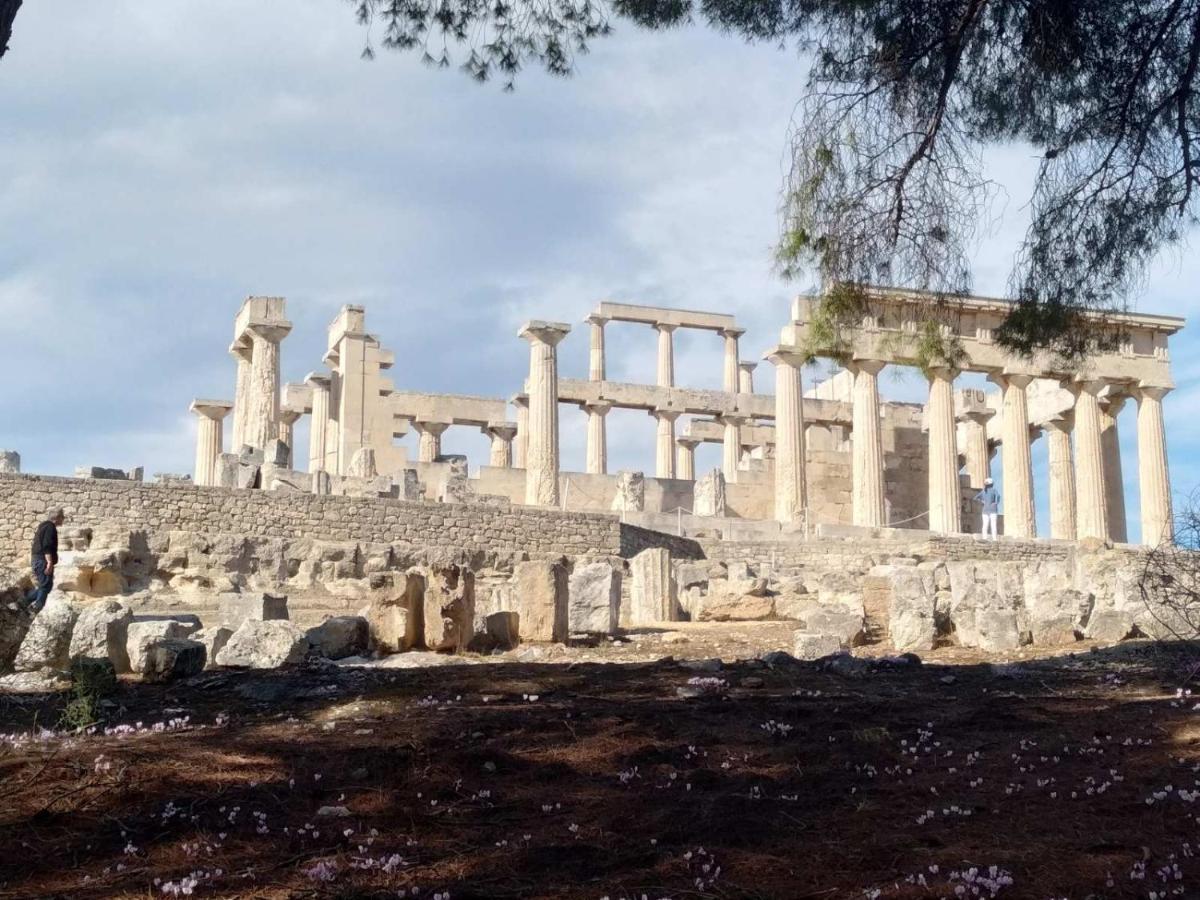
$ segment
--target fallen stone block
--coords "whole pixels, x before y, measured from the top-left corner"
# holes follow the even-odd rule
[[[611,634],[617,630],[620,607],[621,589],[621,574],[608,562],[597,562],[576,566],[569,578],[568,624],[570,633]]]
[[[69,651],[70,658],[110,659],[117,673],[130,672],[130,662],[127,650],[128,627],[133,621],[132,611],[121,602],[109,599],[102,599],[83,604],[72,633]]]
[[[423,611],[425,577],[418,572],[410,572],[397,577],[396,591],[381,595],[375,595],[365,613],[368,625],[368,638],[370,650],[380,654],[388,654],[406,651],[418,645],[423,637],[420,626],[420,615]]]
[[[166,682],[188,677],[198,674],[204,670],[207,659],[205,645],[199,641],[183,639],[164,639],[153,642],[148,649],[146,661],[143,671],[144,680],[152,682]]]
[[[131,672],[144,673],[150,649],[156,642],[171,639],[183,639],[188,638],[199,629],[198,623],[181,621],[176,619],[153,619],[149,620],[136,620],[128,624],[126,648]]]
[[[423,640],[426,649],[459,651],[467,649],[473,635],[475,597],[473,572],[457,565],[442,567],[433,567],[426,572],[422,609]]]
[[[515,649],[520,643],[520,614],[513,611],[502,611],[488,615],[485,620],[485,634],[498,649],[507,650]]]
[[[561,562],[525,561],[514,566],[513,587],[511,595],[512,611],[518,612],[522,639],[537,642],[566,642],[569,636],[569,583],[566,568]]]
[[[32,672],[47,668],[64,670],[68,667],[70,659],[69,651],[72,633],[78,614],[74,605],[63,596],[52,594],[41,611],[35,615],[17,652],[13,665],[16,672]]]
[[[623,512],[643,512],[645,507],[645,477],[643,472],[633,472],[623,471],[618,473],[616,491],[611,507],[612,511]]]
[[[357,616],[340,616],[328,619],[320,625],[307,629],[306,636],[312,649],[326,659],[340,659],[361,654],[367,650],[369,631],[367,619]]]
[[[631,574],[630,605],[628,616],[622,615],[622,625],[636,627],[677,620],[676,610],[678,606],[669,550],[659,548],[652,548],[643,551],[630,561]]]
[[[215,665],[216,656],[227,643],[234,630],[224,625],[219,625],[200,629],[190,635],[189,639],[202,644],[205,648],[206,664],[209,668]]]
[[[796,631],[793,637],[793,654],[796,659],[808,661],[816,660],[839,652],[843,649],[841,639],[835,635]]]
[[[275,620],[262,621],[246,620],[233,634],[217,656],[217,663],[222,666],[267,669],[302,662],[309,648],[309,642],[303,631],[290,622]]]
[[[695,482],[693,507],[695,516],[708,517],[724,517],[726,513],[726,478],[721,468],[715,468],[710,472]]]
[[[268,593],[248,593],[242,594],[229,593],[220,595],[220,620],[222,624],[235,629],[246,621],[272,621],[289,619],[288,600],[286,596]]]

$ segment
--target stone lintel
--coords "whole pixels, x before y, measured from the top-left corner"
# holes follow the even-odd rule
[[[609,320],[636,323],[654,326],[663,325],[721,332],[727,329],[737,329],[736,317],[725,314],[691,310],[664,308],[611,302],[606,301],[599,304],[593,314],[601,316]]]

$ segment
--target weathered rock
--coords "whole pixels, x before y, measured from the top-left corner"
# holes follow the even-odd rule
[[[621,576],[610,563],[596,562],[575,567],[570,576],[568,620],[570,633],[613,634],[618,626],[621,591]]]
[[[200,629],[197,622],[167,618],[144,620],[135,620],[127,624],[127,637],[126,646],[130,670],[136,673],[143,673],[147,664],[150,648],[158,641],[173,639],[186,639]]]
[[[699,615],[700,621],[750,621],[771,619],[775,614],[775,604],[773,595],[760,588],[757,581],[710,581],[710,591],[702,600]]]
[[[992,588],[982,583],[976,583],[967,590],[961,602],[952,607],[951,614],[957,640],[962,645],[992,652],[1016,649],[1021,643],[1020,631],[1016,609],[1005,602]]]
[[[399,484],[399,498],[404,500],[413,501],[418,501],[422,499],[423,489],[417,470],[413,469],[405,469],[402,474],[402,478]]]
[[[515,565],[511,598],[512,610],[518,613],[522,640],[538,642],[565,642],[569,635],[569,584],[566,568],[561,562],[525,561]]]
[[[474,498],[474,492],[468,477],[464,474],[450,474],[441,486],[438,497],[439,501],[445,503],[470,503]]]
[[[284,469],[289,466],[292,456],[291,449],[287,443],[279,438],[268,442],[267,446],[263,449],[261,465]]]
[[[352,477],[365,478],[375,478],[378,474],[375,453],[373,449],[364,447],[356,450],[350,461],[349,466],[345,474]]]
[[[246,621],[272,621],[289,619],[288,600],[286,596],[268,593],[255,593],[237,594],[221,594],[220,601],[220,619],[221,623],[235,629]]]
[[[192,634],[189,639],[202,644],[205,649],[206,666],[216,666],[216,657],[225,646],[234,632],[231,628],[219,625],[200,629]]]
[[[660,548],[653,548],[642,551],[630,561],[631,574],[630,605],[627,617],[622,609],[621,625],[629,627],[645,626],[667,621],[678,621],[678,604],[675,584],[672,574],[669,550]]]
[[[861,611],[847,606],[832,603],[820,606],[812,611],[804,620],[805,627],[811,632],[837,637],[843,647],[852,647],[862,643],[863,635],[864,618]]]
[[[888,609],[888,628],[891,645],[899,651],[933,650],[936,638],[935,608],[936,582],[934,572],[907,566],[885,566],[871,571],[875,574],[881,569],[887,569],[886,577],[890,584],[891,594]]]
[[[148,649],[143,674],[145,680],[153,682],[166,682],[188,677],[198,674],[204,670],[207,658],[204,644],[198,641],[183,639],[161,639],[152,643]]]
[[[95,597],[117,596],[125,592],[127,585],[126,571],[131,562],[131,554],[127,546],[104,547],[93,537],[92,546],[88,551],[77,554],[66,571],[56,570],[56,582],[59,589]],[[127,531],[123,542],[128,543],[129,537]]]
[[[432,567],[427,571],[423,602],[423,620],[424,646],[429,649],[458,651],[465,650],[470,643],[473,633],[475,593],[473,572],[457,565],[444,567]]]
[[[277,620],[260,621],[247,619],[233,634],[226,645],[217,655],[217,664],[223,666],[267,669],[302,662],[310,645],[304,632],[290,622]]]
[[[0,601],[0,672],[7,671],[11,666],[19,648],[26,635],[33,618],[25,603],[25,594],[28,587],[18,580],[15,574],[6,571],[0,574]]]
[[[397,577],[393,590],[373,596],[366,613],[370,649],[379,654],[390,654],[409,650],[418,645],[423,637],[420,617],[423,611],[425,579],[419,572],[410,572]]]
[[[1091,614],[1084,631],[1085,637],[1090,640],[1104,642],[1119,642],[1134,633],[1136,626],[1132,617],[1125,611],[1113,609],[1096,610]]]
[[[514,611],[500,611],[487,616],[485,620],[485,632],[489,640],[499,649],[508,650],[514,649],[520,644],[520,614]]]
[[[723,471],[719,468],[715,468],[710,472],[695,482],[694,491],[693,510],[695,515],[706,517],[722,517],[726,515],[726,480]]]
[[[330,618],[321,624],[308,630],[306,635],[311,646],[320,656],[329,659],[339,659],[360,654],[367,649],[369,631],[367,619],[356,616],[340,616]]]
[[[645,507],[645,477],[643,472],[618,472],[616,490],[611,509],[618,512],[643,512]]]
[[[841,639],[835,635],[815,633],[804,631],[796,631],[793,637],[793,654],[796,659],[810,661],[822,658],[838,652],[842,649]]]
[[[64,670],[68,667],[70,658],[69,652],[72,632],[78,613],[73,604],[60,594],[52,594],[41,611],[35,615],[17,652],[13,665],[16,672],[32,672],[47,668]]]
[[[36,671],[17,671],[0,677],[0,692],[23,693],[45,693],[62,691],[70,687],[70,680],[60,671],[47,669]]]
[[[268,464],[261,467],[261,486],[263,490],[287,493],[308,493],[312,488],[312,474],[304,471],[293,470],[284,466],[279,466]]]
[[[1084,593],[1070,589],[1048,589],[1025,594],[1025,605],[1032,641],[1035,645],[1048,646],[1068,645],[1077,641],[1077,635],[1083,631],[1082,623],[1087,620],[1091,612],[1091,599]]]
[[[70,659],[83,658],[108,659],[113,663],[116,673],[130,672],[130,662],[127,650],[127,628],[133,620],[132,611],[121,602],[109,599],[102,599],[83,604],[72,633],[69,651]]]

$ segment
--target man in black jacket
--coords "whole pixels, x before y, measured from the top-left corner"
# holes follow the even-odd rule
[[[31,610],[36,613],[43,608],[54,584],[54,570],[58,560],[58,527],[64,523],[65,517],[63,508],[53,508],[48,512],[45,520],[38,526],[33,539],[31,553],[34,578],[37,587],[30,604]]]

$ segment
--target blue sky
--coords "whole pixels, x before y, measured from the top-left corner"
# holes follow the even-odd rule
[[[804,63],[791,51],[751,46],[698,29],[647,35],[625,26],[593,48],[569,81],[527,72],[512,95],[453,72],[429,71],[412,56],[381,52],[373,63],[358,59],[365,35],[341,0],[92,2],[45,0],[24,6],[0,73],[0,316],[6,360],[0,403],[0,446],[21,451],[26,471],[67,474],[77,465],[146,466],[147,471],[190,471],[194,446],[191,398],[232,396],[233,366],[227,352],[233,314],[246,294],[284,294],[296,329],[284,344],[284,376],[294,380],[319,367],[327,323],[344,302],[366,304],[369,325],[396,354],[395,381],[400,388],[495,395],[516,391],[528,360],[515,330],[528,317],[569,321],[576,327],[559,352],[564,376],[586,376],[588,335],[580,320],[601,299],[730,311],[747,327],[742,356],[757,358],[786,321],[789,297],[808,285],[782,283],[770,270],[787,134],[804,79]],[[1007,146],[988,153],[987,168],[1008,192],[974,259],[977,293],[1003,293],[1014,246],[1024,227],[1034,150]],[[1185,332],[1172,348],[1178,390],[1166,399],[1174,489],[1186,494],[1200,477],[1195,450],[1200,439],[1200,339]],[[1189,250],[1162,259],[1147,280],[1138,309],[1187,316],[1199,305],[1196,254]],[[609,456],[614,468],[653,469],[654,425],[645,414],[613,412]],[[609,327],[610,378],[652,381],[656,335],[634,326]],[[679,383],[718,387],[721,379],[721,340],[709,334],[677,334]],[[1132,406],[1121,415],[1132,530],[1136,534],[1136,446]],[[562,409],[564,466],[583,468],[584,420]],[[487,442],[464,428],[449,431],[445,449],[483,459]],[[920,400],[925,384],[913,376],[881,382],[885,398]],[[1045,446],[1040,440],[1034,450],[1044,529]],[[700,452],[700,470],[719,463],[717,447]],[[771,389],[766,366],[758,383]]]

